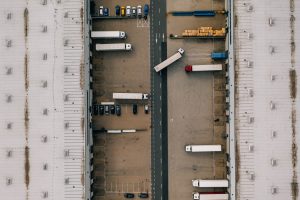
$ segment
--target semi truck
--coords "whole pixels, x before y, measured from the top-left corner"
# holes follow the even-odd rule
[[[126,37],[126,35],[124,31],[92,31],[91,34],[91,38],[100,39],[125,39]]]
[[[111,44],[96,44],[96,51],[128,51],[132,50],[132,45],[127,43],[113,43]]]
[[[221,145],[186,145],[185,147],[185,151],[188,152],[219,152],[223,149],[221,149]]]
[[[212,52],[211,54],[211,58],[214,60],[224,60],[228,58],[228,52],[227,51],[225,52]]]
[[[192,180],[192,183],[193,187],[208,188],[227,188],[228,186],[228,181],[227,179],[219,180],[208,180],[198,179],[194,179],[196,180]]]
[[[216,15],[216,12],[211,10],[197,10],[195,11],[176,11],[172,12],[172,15],[175,16],[192,16],[201,17],[199,16],[208,17],[212,17]]]
[[[122,99],[126,100],[124,99],[133,100],[147,100],[149,96],[148,94],[140,93],[113,93],[113,99]]]
[[[176,53],[164,61],[154,67],[155,71],[158,72],[165,68],[176,61],[181,58],[184,52],[184,49],[180,48],[181,49],[178,49],[177,53]]]
[[[221,71],[222,69],[222,64],[213,64],[211,65],[189,65],[185,66],[185,71],[188,72],[203,71]]]
[[[204,193],[194,192],[193,195],[193,199],[196,200],[228,200],[228,194],[226,193]]]

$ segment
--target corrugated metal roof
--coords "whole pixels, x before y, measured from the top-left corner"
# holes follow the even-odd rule
[[[85,140],[83,119],[84,115],[83,72],[83,0],[45,0],[38,1],[12,0],[10,1],[0,1],[0,23],[1,27],[0,36],[0,63],[1,67],[0,80],[0,94],[1,98],[0,115],[1,128],[0,141],[0,194],[7,199],[39,199],[43,198],[54,199],[84,199],[84,154]]]
[[[252,0],[243,1],[235,0],[235,14],[237,17],[237,24],[235,31],[236,75],[236,130],[238,139],[239,161],[238,178],[238,199],[292,199],[292,191],[291,184],[293,180],[292,153],[293,136],[292,125],[292,110],[299,110],[299,96],[295,100],[296,103],[292,103],[292,99],[290,93],[290,70],[294,69],[298,72],[300,67],[297,60],[294,67],[292,66],[291,39],[292,30],[290,22],[290,18],[293,13],[290,9],[290,1]],[[297,9],[300,5],[295,3],[295,14],[299,15]],[[299,132],[299,120],[296,122],[297,132]],[[299,42],[297,35],[295,39],[296,47]],[[299,145],[299,137],[296,137],[295,143]],[[295,24],[295,28],[299,30],[299,24]],[[299,170],[296,169],[296,173],[299,177]],[[297,119],[299,119],[299,111],[297,113]],[[295,54],[299,56],[297,50]]]

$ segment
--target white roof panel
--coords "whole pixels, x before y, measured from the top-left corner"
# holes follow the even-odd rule
[[[236,129],[238,140],[239,155],[238,184],[238,199],[292,199],[291,186],[293,173],[291,148],[293,140],[292,135],[292,119],[291,121],[292,110],[297,110],[297,119],[299,119],[299,89],[294,105],[290,96],[290,70],[292,69],[291,60],[291,31],[290,20],[291,14],[289,1],[279,1],[263,0],[246,1],[235,0],[238,22],[235,31],[235,52],[237,56],[236,69],[237,78],[236,93]],[[298,58],[300,52],[296,50],[295,55],[296,60],[294,68],[299,75],[300,68]],[[300,4],[295,2],[295,15],[299,15]],[[295,35],[295,45],[299,46],[299,36]],[[299,129],[299,120],[296,123],[296,133]],[[273,22],[272,26],[269,25],[269,18],[272,18]],[[299,24],[295,23],[295,30],[299,30]],[[277,188],[276,192],[272,194],[272,188]],[[246,11],[252,5],[253,11]],[[299,144],[299,136],[294,141]],[[296,169],[296,173],[299,178],[299,170]],[[252,63],[250,67],[248,65],[248,60]],[[250,88],[253,92],[252,94],[248,93]]]
[[[84,163],[85,139],[83,119],[84,114],[83,76],[81,67],[83,66],[83,53],[82,20],[83,0],[45,1],[12,0],[10,1],[0,1],[0,63],[1,67],[0,78],[0,122],[1,126],[0,143],[0,193],[7,199],[39,199],[46,195],[50,199],[84,199]],[[69,12],[69,18],[64,18],[65,12]],[[64,46],[65,39],[69,41],[68,46]],[[29,10],[28,15],[24,14],[25,9]],[[25,36],[25,27],[29,33]],[[65,123],[69,123],[69,127],[65,128]],[[68,67],[68,73],[63,72]],[[47,2],[43,6],[42,2]],[[28,87],[25,86],[27,80]],[[66,185],[65,180],[69,180]]]

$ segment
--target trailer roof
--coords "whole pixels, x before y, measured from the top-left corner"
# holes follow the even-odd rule
[[[300,16],[299,10],[300,6],[299,1],[274,1],[265,0],[261,1],[235,1],[235,13],[237,20],[235,31],[236,75],[236,125],[238,156],[237,160],[238,170],[237,174],[238,180],[238,199],[290,199],[296,190],[290,186],[294,182],[298,182],[297,178],[300,172],[298,165],[293,166],[299,158],[299,150],[294,148],[300,143],[300,137],[295,135],[299,130],[300,105],[299,100],[299,84],[296,80],[300,69],[299,60],[300,56],[298,48],[293,49],[292,44],[294,43],[296,47],[300,47],[300,24],[290,20],[292,15],[298,20]]]
[[[84,106],[82,65],[83,61],[83,39],[82,35],[83,5],[83,0],[65,0],[46,1],[10,0],[8,1],[0,1],[0,63],[1,67],[0,80],[0,120],[1,124],[0,145],[0,195],[6,199],[39,199],[43,198],[54,199],[84,199],[84,144],[85,140],[83,118]]]

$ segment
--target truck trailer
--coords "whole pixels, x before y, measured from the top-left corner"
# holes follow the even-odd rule
[[[221,149],[221,145],[186,145],[185,147],[185,151],[188,152],[219,152],[223,149]]]
[[[111,44],[96,44],[96,51],[128,51],[132,50],[132,48],[131,44],[125,43],[115,43]]]
[[[204,193],[194,192],[193,195],[193,199],[196,200],[228,200],[228,194],[226,193]]]
[[[208,188],[227,188],[228,186],[228,180],[224,179],[222,180],[210,180],[194,179],[196,180],[192,180],[192,183],[193,187]]]
[[[181,49],[178,49],[177,53],[176,53],[164,61],[154,67],[155,71],[158,72],[165,68],[176,61],[181,58],[184,52],[184,49],[180,48]]]
[[[140,93],[113,93],[113,99],[133,100],[147,100],[149,95],[148,94]]]
[[[211,65],[189,65],[185,66],[185,71],[188,72],[206,71],[221,71],[222,69],[222,64],[213,64]]]
[[[126,35],[124,31],[92,31],[91,34],[91,38],[98,39],[125,39],[126,37]]]

